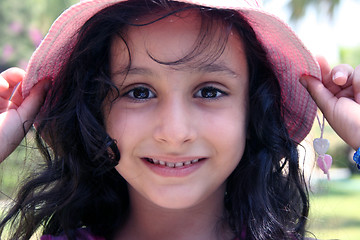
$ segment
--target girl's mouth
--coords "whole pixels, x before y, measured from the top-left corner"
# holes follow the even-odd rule
[[[191,160],[190,160],[183,162],[168,162],[156,159],[149,158],[145,158],[146,161],[155,165],[158,165],[171,168],[179,168],[189,166],[193,164],[198,163],[200,161],[206,159],[204,158],[197,159]]]

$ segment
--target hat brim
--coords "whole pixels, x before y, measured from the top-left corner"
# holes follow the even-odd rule
[[[238,10],[243,15],[254,30],[265,49],[277,75],[281,87],[283,112],[286,125],[291,138],[297,142],[301,142],[309,132],[312,126],[316,113],[317,107],[306,90],[302,86],[299,82],[299,78],[303,75],[310,75],[315,77],[321,79],[320,69],[317,62],[312,55],[288,25],[275,16],[264,11],[257,1],[236,1],[232,0],[219,2],[218,0],[183,0],[182,2],[210,7],[230,9]],[[69,56],[72,45],[74,42],[73,38],[84,23],[95,14],[101,10],[116,3],[123,2],[126,0],[87,0],[79,3],[69,8],[54,22],[45,38],[33,54],[28,65],[25,78],[22,87],[22,93],[25,98],[31,89],[38,81],[56,76],[60,70],[62,65]]]

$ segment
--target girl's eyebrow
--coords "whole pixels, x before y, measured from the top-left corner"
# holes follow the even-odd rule
[[[152,69],[139,67],[133,67],[135,68],[126,69],[128,68],[124,69],[118,70],[113,73],[112,76],[115,77],[119,75],[121,76],[128,75],[151,75],[155,74],[150,70]]]
[[[209,63],[211,64],[203,64],[197,67],[191,66],[176,67],[173,69],[177,70],[190,72],[211,73],[223,73],[232,76],[236,76],[240,75],[227,66],[223,64],[213,63]],[[116,74],[141,75],[147,75],[147,76],[156,74],[149,68],[143,67],[135,67],[131,68],[126,71],[120,71],[114,74]]]
[[[154,74],[152,70],[151,72],[151,69],[147,68],[137,67],[133,68],[130,68],[127,73],[127,74],[142,75],[152,75]]]
[[[195,70],[206,73],[224,73],[228,75],[235,76],[236,76],[240,75],[227,66],[221,63],[212,63],[208,64],[202,65],[200,67]]]

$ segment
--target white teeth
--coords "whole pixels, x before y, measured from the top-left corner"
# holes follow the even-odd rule
[[[180,162],[178,163],[177,164],[176,162],[175,167],[180,167],[184,166],[184,164]]]
[[[174,168],[175,167],[175,163],[166,163],[166,166],[172,168]]]
[[[172,168],[179,168],[184,166],[188,166],[195,163],[199,162],[199,159],[195,159],[190,161],[182,162],[173,163],[171,162],[167,162],[160,160],[148,158],[148,161],[156,165],[166,166]]]

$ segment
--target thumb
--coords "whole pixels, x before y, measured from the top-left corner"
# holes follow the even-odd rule
[[[336,103],[337,98],[326,88],[320,80],[314,77],[306,75],[305,75],[300,78],[300,82],[307,90],[317,105],[320,109],[326,116],[331,117],[331,112]]]
[[[22,104],[18,107],[18,112],[22,120],[25,121],[25,129],[28,130],[32,124],[36,117],[40,109],[44,102],[46,94],[50,86],[50,80],[42,80],[34,86],[31,90],[29,95],[24,99]]]

